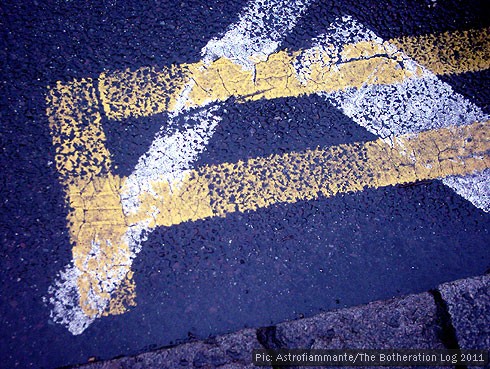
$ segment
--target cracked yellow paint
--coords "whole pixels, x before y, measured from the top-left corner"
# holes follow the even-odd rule
[[[201,106],[213,101],[224,101],[233,95],[242,101],[302,95],[322,91],[331,91],[368,84],[390,84],[421,75],[421,68],[403,69],[403,56],[387,45],[392,43],[437,74],[458,73],[488,69],[490,65],[488,29],[395,39],[387,43],[363,42],[344,46],[338,55],[318,51],[311,53],[281,51],[256,64],[255,75],[225,59],[219,59],[207,66],[199,63],[161,68],[152,67],[101,74],[97,81],[87,78],[65,83],[58,82],[47,94],[47,112],[56,152],[55,156],[56,166],[67,191],[67,202],[70,206],[68,217],[74,264],[80,273],[77,278],[80,307],[88,317],[122,313],[135,302],[135,287],[130,267],[134,255],[124,238],[129,226],[152,217],[150,227],[165,226],[241,211],[254,210],[277,203],[288,203],[353,191],[460,174],[467,174],[490,167],[489,156],[488,123],[477,123],[463,127],[437,130],[395,138],[391,144],[384,140],[325,148],[199,168],[189,172],[183,183],[171,185],[164,181],[151,184],[156,195],[144,194],[139,198],[142,204],[138,212],[129,216],[123,213],[120,195],[125,179],[111,174],[111,159],[102,125],[102,117],[117,120],[177,110],[180,96],[188,94],[187,106]],[[309,61],[308,67],[299,75],[293,66],[299,57]]]
[[[414,37],[403,37],[389,41],[419,63],[438,75],[453,74],[457,74],[467,72],[477,72],[490,68],[490,27],[477,30],[472,30],[449,32],[433,35],[433,34]]]
[[[75,181],[68,185],[67,193],[71,210],[68,216],[72,239],[75,243],[72,250],[74,265],[80,272],[78,279],[78,286],[80,298],[80,306],[88,317],[100,316],[102,304],[110,301],[114,293],[114,283],[120,285],[122,280],[131,278],[130,270],[132,253],[127,242],[123,240],[128,227],[122,208],[119,193],[122,183],[121,178],[111,175],[105,175],[92,178],[89,182],[83,180]],[[134,283],[127,281],[124,285],[124,296],[133,296],[126,303],[134,306]],[[114,314],[123,308],[119,307],[114,311],[109,312]]]
[[[302,200],[312,200],[322,195],[328,197],[343,193],[360,191],[366,188],[375,188],[430,179],[441,178],[452,175],[464,175],[490,167],[490,158],[489,122],[435,130],[392,138],[392,142],[380,139],[371,142],[350,144],[251,159],[245,162],[229,163],[197,169],[201,176],[209,180],[211,203],[215,216],[223,216],[232,212],[252,211],[278,203],[292,203]]]
[[[141,205],[136,214],[132,214],[128,217],[130,224],[137,224],[148,218],[148,214],[152,214],[153,219],[148,226],[152,229],[158,226],[169,226],[188,221],[193,221],[210,217],[214,215],[211,208],[209,193],[207,189],[207,181],[203,178],[199,177],[195,171],[189,171],[181,182],[172,186],[167,180],[157,181],[152,181],[151,185],[153,191],[156,195],[151,194],[146,192],[140,196]]]
[[[137,117],[175,111],[179,106],[176,101],[183,95],[187,93],[186,107],[202,106],[215,101],[224,101],[233,96],[240,101],[249,101],[264,98],[293,97],[323,91],[329,92],[369,84],[391,84],[422,75],[421,69],[410,70],[403,67],[403,53],[394,51],[393,44],[421,64],[436,74],[460,73],[483,70],[490,68],[490,45],[489,28],[478,30],[448,32],[440,34],[415,37],[404,37],[386,42],[367,41],[346,45],[340,51],[339,55],[332,54],[333,48],[320,51],[310,59],[310,73],[306,81],[299,79],[294,67],[295,60],[312,50],[298,51],[294,52],[280,51],[257,63],[255,73],[244,69],[227,59],[218,59],[207,66],[202,62],[161,68],[151,67],[101,74],[98,85],[105,114],[111,120],[121,120],[131,116]]]
[[[414,76],[421,76],[423,71],[419,68],[413,71],[400,67],[401,53],[392,52],[388,44],[378,44],[374,42],[363,42],[358,44],[348,45],[342,50],[343,59],[337,63],[327,62],[327,55],[319,55],[317,60],[312,61],[309,75],[306,81],[300,81],[294,66],[295,59],[301,56],[301,52],[280,51],[269,56],[267,60],[256,64],[255,71],[247,70],[227,59],[221,58],[206,66],[202,62],[170,68],[173,71],[178,70],[180,74],[176,80],[165,68],[162,73],[150,68],[143,68],[133,72],[129,71],[117,72],[110,75],[103,74],[99,79],[99,88],[105,113],[111,119],[118,120],[133,116],[153,115],[165,111],[173,111],[177,106],[177,101],[187,86],[191,86],[187,96],[186,107],[198,107],[217,101],[224,101],[233,96],[242,101],[250,101],[266,98],[293,97],[323,91],[327,92],[345,89],[351,87],[360,87],[365,84],[392,84]]]
[[[73,245],[72,252],[74,264],[80,273],[77,280],[80,306],[86,315],[90,317],[101,315],[100,301],[111,301],[105,314],[118,314],[124,312],[124,306],[134,305],[134,284],[130,270],[130,252],[127,243],[121,242],[122,237],[127,229],[118,192],[121,185],[121,179],[109,173],[111,162],[110,154],[105,145],[106,140],[101,121],[98,102],[93,81],[89,79],[81,79],[64,84],[60,82],[54,88],[50,89],[47,98],[47,112],[56,153],[55,157],[56,165],[66,189],[66,198],[70,208],[68,219],[70,235]],[[110,279],[126,280],[121,286],[119,292],[111,293]],[[125,298],[112,298],[117,295]]]

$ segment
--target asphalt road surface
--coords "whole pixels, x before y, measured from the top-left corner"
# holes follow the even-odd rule
[[[425,291],[447,281],[484,273],[490,269],[490,163],[489,126],[490,10],[487,1],[256,1],[6,1],[0,5],[1,46],[0,203],[0,367],[57,367],[87,362],[89,358],[106,359],[251,327],[257,327],[386,298]]]

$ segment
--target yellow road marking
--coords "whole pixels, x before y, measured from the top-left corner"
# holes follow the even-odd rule
[[[416,37],[404,37],[389,41],[419,63],[438,75],[453,74],[457,74],[465,72],[478,72],[489,68],[490,60],[490,28],[485,28],[480,30],[475,30],[448,32],[436,35],[424,35]]]
[[[312,73],[309,77],[307,83],[299,82],[292,62],[303,52],[293,52],[281,51],[271,55],[267,60],[256,64],[256,74],[254,79],[251,71],[244,70],[239,66],[226,59],[218,59],[207,67],[201,62],[193,64],[184,64],[167,68],[141,68],[134,71],[129,70],[104,73],[100,76],[98,85],[105,114],[110,120],[121,120],[128,117],[148,116],[176,109],[176,102],[190,81],[195,81],[188,103],[189,106],[199,106],[214,101],[223,101],[232,96],[243,99],[244,101],[265,98],[290,97],[322,91],[328,92],[353,87],[359,87],[365,84],[391,84],[420,74],[421,70],[409,70],[399,67],[403,57],[401,52],[394,52],[389,45],[393,44],[436,74],[460,73],[484,70],[490,68],[490,28],[415,37],[404,37],[381,43],[363,41],[356,44],[346,45],[338,56],[330,54],[331,50],[317,54],[312,63]]]
[[[172,225],[214,216],[224,216],[230,212],[254,210],[277,203],[292,202],[360,190],[366,187],[380,187],[419,180],[471,173],[489,167],[488,123],[479,123],[464,127],[432,131],[396,139],[393,147],[381,140],[370,142],[253,159],[248,161],[201,168],[190,172],[178,191],[169,187],[168,183],[153,183],[157,196],[143,195],[140,212],[128,218],[123,214],[119,193],[125,179],[111,174],[111,159],[101,121],[103,113],[108,119],[119,120],[132,116],[142,116],[175,110],[177,101],[190,80],[195,82],[188,104],[197,106],[235,96],[245,100],[294,96],[322,91],[330,91],[370,84],[389,84],[420,75],[421,69],[409,70],[400,68],[401,53],[391,51],[387,43],[362,42],[354,45],[346,45],[338,56],[322,54],[313,55],[306,82],[298,80],[292,63],[301,52],[290,53],[283,51],[271,55],[267,61],[257,64],[255,82],[250,73],[222,58],[206,67],[200,63],[162,68],[146,68],[103,74],[96,80],[84,79],[58,84],[49,90],[47,111],[56,151],[56,165],[67,191],[67,200],[71,208],[68,218],[75,265],[81,273],[78,279],[80,305],[87,316],[94,317],[101,313],[88,294],[93,293],[109,303],[104,314],[118,314],[134,303],[134,284],[130,269],[132,252],[123,237],[128,227],[147,217],[148,212],[158,210],[151,227]],[[458,73],[488,69],[490,65],[488,29],[414,38],[404,38],[390,41],[437,74]],[[107,286],[115,275],[125,275],[126,279],[115,292]],[[423,51],[441,43],[445,50],[425,56]],[[458,61],[453,50],[459,50]],[[454,36],[459,41],[447,42]],[[476,54],[466,54],[475,48]]]
[[[330,197],[342,193],[361,191],[366,188],[375,188],[449,176],[470,174],[490,167],[490,121],[466,126],[441,129],[423,132],[417,135],[407,135],[394,138],[392,144],[382,139],[364,143],[349,144],[257,158],[231,163],[202,167],[190,172],[178,191],[171,190],[167,181],[153,183],[156,196],[146,193],[139,199],[143,202],[138,213],[128,217],[123,216],[119,192],[125,179],[112,175],[96,178],[88,185],[81,179],[81,185],[73,184],[68,191],[72,211],[70,215],[72,235],[76,244],[73,250],[75,263],[83,273],[79,278],[79,287],[82,292],[81,304],[87,316],[96,316],[97,310],[92,306],[86,306],[84,297],[91,290],[104,298],[111,299],[100,285],[110,279],[111,273],[128,273],[131,282],[130,261],[131,253],[123,239],[127,227],[147,219],[149,213],[158,213],[150,227],[178,225],[183,222],[214,217],[222,217],[234,212],[254,211],[278,203],[292,203],[302,200],[312,200],[321,196]],[[123,294],[120,289],[115,296],[128,299],[125,304],[131,304],[135,286],[126,286]],[[103,251],[96,255],[91,255],[90,245],[96,239]],[[110,310],[112,314],[124,311],[124,304]]]
[[[407,135],[395,138],[393,146],[381,139],[370,142],[337,146],[251,159],[246,162],[230,163],[198,169],[199,176],[207,179],[210,190],[211,204],[215,216],[225,216],[229,212],[255,210],[277,203],[292,203],[302,200],[312,200],[321,195],[328,197],[341,193],[361,191],[365,188],[375,188],[421,180],[438,178],[454,175],[467,174],[487,168],[490,164],[490,143],[488,136],[490,125],[486,122],[463,127],[428,131],[415,135]]]
[[[91,290],[111,301],[106,314],[118,314],[125,311],[125,306],[134,305],[134,284],[130,270],[129,249],[128,244],[119,242],[127,228],[117,194],[120,187],[118,179],[110,175],[111,163],[110,153],[105,145],[106,139],[102,126],[99,105],[93,81],[88,78],[66,84],[58,82],[56,86],[50,90],[47,96],[47,112],[56,152],[55,157],[56,165],[61,178],[66,187],[67,201],[71,208],[68,215],[68,220],[70,235],[73,245],[72,252],[75,265],[81,272],[77,282],[80,296],[80,305],[87,316],[93,316],[99,313],[97,306],[93,306],[89,294]],[[119,288],[119,293],[108,297],[101,283],[108,281],[114,273],[125,273],[126,279]],[[118,238],[117,248],[105,240]],[[99,249],[94,254],[92,244],[99,244]]]
[[[392,84],[413,76],[420,76],[423,71],[419,68],[414,71],[400,68],[399,61],[403,59],[401,52],[393,52],[387,43],[381,44],[363,42],[355,45],[347,45],[338,57],[338,64],[330,55],[318,53],[312,61],[311,72],[306,82],[301,81],[297,78],[294,62],[301,52],[289,53],[284,50],[271,55],[267,60],[256,64],[255,79],[252,71],[245,70],[228,59],[218,59],[207,67],[203,63],[187,64],[172,68],[173,73],[169,73],[166,69],[160,72],[148,67],[133,72],[127,71],[101,75],[99,79],[99,87],[106,116],[113,120],[120,120],[132,116],[146,116],[176,109],[178,100],[188,83],[195,83],[188,97],[187,107],[202,106],[214,101],[224,101],[233,96],[246,101],[284,97],[293,97],[323,91],[333,91],[353,87],[360,87],[365,84]]]
[[[321,196],[330,197],[342,193],[361,191],[365,188],[376,188],[456,175],[464,175],[490,167],[490,121],[465,126],[437,129],[393,138],[390,142],[380,139],[363,143],[348,144],[256,158],[237,162],[202,167],[189,172],[179,190],[171,189],[167,181],[152,183],[156,196],[146,193],[140,198],[142,205],[137,213],[125,219],[121,224],[135,224],[145,219],[150,211],[158,210],[159,214],[150,227],[175,225],[185,222],[216,216],[222,217],[233,212],[252,211],[278,203],[293,203],[298,201],[315,199]],[[114,176],[104,177],[96,180],[104,182],[99,191],[100,195],[92,188],[75,185],[69,188],[73,198],[79,197],[90,198],[91,201],[72,202],[71,206],[80,214],[75,222],[80,225],[92,222],[86,215],[92,213],[94,225],[104,220],[118,218],[112,212],[119,212],[120,207],[119,192],[125,179]],[[98,215],[100,209],[112,214],[107,217]],[[98,206],[92,206],[95,200]]]
[[[81,79],[64,84],[59,81],[55,88],[50,88],[47,97],[47,113],[54,147],[56,151],[55,160],[58,172],[65,183],[72,178],[82,177],[88,180],[93,176],[109,170],[111,166],[110,155],[105,145],[106,139],[102,124],[102,118],[99,106],[95,87],[92,79]]]

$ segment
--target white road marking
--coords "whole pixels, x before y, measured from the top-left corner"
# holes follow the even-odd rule
[[[277,50],[286,34],[293,29],[297,22],[305,12],[311,0],[253,0],[248,3],[239,16],[238,22],[229,27],[226,33],[218,39],[213,37],[203,49],[203,61],[208,64],[213,61],[222,57],[228,58],[236,64],[241,65],[244,69],[253,70],[257,61],[265,61],[270,54]]]
[[[81,273],[73,264],[69,264],[59,275],[54,284],[49,287],[48,293],[53,296],[48,299],[52,307],[50,316],[55,322],[65,326],[74,335],[80,334],[96,319],[86,315],[83,311],[79,303],[78,280]]]
[[[177,104],[178,110],[170,116],[169,120],[157,134],[148,151],[139,160],[133,172],[128,178],[121,192],[121,202],[126,216],[137,212],[140,205],[139,197],[146,193],[154,196],[150,184],[152,180],[167,180],[173,188],[179,185],[188,170],[192,168],[193,164],[209,143],[221,118],[216,114],[222,104],[215,103],[199,109],[189,110],[185,108],[187,98],[194,85],[191,80],[184,90]],[[280,46],[282,40],[294,26],[307,7],[309,0],[252,0],[244,8],[239,16],[238,22],[230,26],[225,34],[219,39],[214,38],[202,49],[203,63],[209,63],[218,58],[225,57],[244,68],[253,70],[255,63],[266,58]],[[66,326],[73,335],[81,334],[95,319],[101,317],[109,302],[109,298],[103,298],[97,293],[89,294],[90,306],[98,306],[98,315],[91,317],[85,315],[78,303],[80,297],[77,282],[80,272],[77,267],[71,264],[65,268],[54,285],[48,291],[54,296],[49,299],[54,308],[51,313],[52,319]],[[152,229],[148,226],[154,214],[148,214],[148,218],[135,224],[130,225],[123,239],[130,246],[131,254],[128,261],[130,265]],[[120,284],[126,275],[113,274],[111,278],[111,285],[104,286],[104,291],[111,295]]]
[[[405,80],[399,84],[387,85],[367,83],[361,88],[357,89],[352,88],[331,93],[319,93],[328,101],[338,108],[355,122],[377,136],[384,138],[444,127],[470,124],[476,121],[485,121],[490,118],[477,106],[458,93],[448,84],[442,81],[429,70],[422,67],[424,73],[422,78],[416,77]],[[298,59],[296,68],[299,78],[307,77],[309,61],[316,49],[328,50],[333,56],[340,54],[341,45],[363,41],[374,41],[382,44],[383,40],[351,17],[347,16],[334,22],[325,34],[317,38],[313,48],[309,50]],[[490,212],[490,180],[489,171],[464,177],[457,176],[445,178],[442,182],[483,211]],[[413,69],[419,64],[407,57],[400,61],[404,68]],[[392,44],[393,51],[398,50]]]

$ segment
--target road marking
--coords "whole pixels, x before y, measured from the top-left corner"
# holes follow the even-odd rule
[[[443,127],[468,124],[475,121],[484,121],[490,118],[480,108],[453,90],[450,85],[438,79],[432,71],[424,68],[422,75],[418,78],[409,78],[397,84],[365,84],[357,88],[349,88],[332,92],[320,92],[319,94],[358,124],[379,137],[412,133]],[[486,31],[481,33],[471,31],[453,33],[456,41],[448,41],[448,33],[440,35],[439,42],[445,42],[449,48],[440,51],[436,48],[433,53],[428,53],[423,61],[440,72],[454,71],[454,54],[460,51],[475,50],[474,58],[463,58],[462,65],[465,70],[475,70],[483,67],[490,62],[490,39]],[[338,53],[335,49],[340,49],[343,44],[370,42],[379,38],[371,31],[350,17],[345,17],[333,24],[327,32],[318,38],[311,50],[318,51],[334,49],[332,53]],[[490,212],[490,171],[464,179],[450,177],[442,179],[444,183],[485,212]],[[419,53],[419,59],[423,58],[421,53],[431,46],[436,46],[435,37],[425,36],[415,38],[414,43],[409,43],[404,47]],[[309,59],[305,58],[298,63],[302,69],[298,68],[300,72],[308,71]],[[442,67],[447,59],[450,63],[447,70]],[[472,42],[473,47],[468,46],[470,36],[475,38]],[[422,45],[417,48],[417,41]],[[481,34],[487,34],[485,39]]]
[[[418,163],[424,163],[426,172],[420,165],[398,159],[394,163],[416,168],[412,174],[395,175],[401,168],[383,167],[383,161],[372,161],[379,146],[360,145],[357,151],[349,146],[341,147],[358,159],[378,164],[379,168],[363,167],[367,173],[387,169],[388,179],[379,178],[374,183],[360,177],[359,182],[327,183],[328,191],[321,186],[325,169],[320,165],[314,172],[321,176],[301,186],[294,165],[304,165],[305,174],[310,167],[300,153],[256,159],[256,162],[238,163],[192,170],[192,162],[204,148],[220,119],[214,115],[215,104],[234,96],[246,101],[327,92],[330,99],[336,92],[361,91],[368,87],[396,86],[429,77],[427,71],[393,46],[374,36],[370,39],[355,39],[346,45],[292,52],[282,51],[267,56],[280,41],[279,35],[264,37],[262,49],[253,46],[257,41],[257,34],[247,34],[249,28],[244,27],[244,40],[231,55],[222,42],[238,28],[231,27],[222,39],[210,41],[202,62],[159,69],[151,68],[102,74],[97,81],[85,79],[66,84],[58,83],[48,94],[48,114],[56,148],[56,164],[67,190],[68,201],[73,209],[69,215],[71,237],[75,244],[73,248],[73,265],[69,265],[50,289],[53,319],[67,326],[73,334],[81,334],[95,318],[105,315],[122,313],[134,303],[134,284],[130,267],[146,231],[161,225],[169,225],[216,216],[223,216],[232,211],[252,210],[279,202],[293,202],[321,194],[325,196],[403,182],[407,177],[413,180],[445,177],[450,166],[449,174],[471,174],[470,179],[483,176],[475,171],[487,169],[487,152],[462,152],[441,163],[424,159],[422,151]],[[153,144],[157,151],[166,147],[172,168],[151,173],[145,172],[151,152],[140,159],[141,175],[132,176],[147,179],[144,190],[137,193],[138,206],[132,207],[126,192],[130,180],[111,175],[111,162],[101,123],[102,115],[109,119],[122,120],[131,116],[143,116],[169,111],[172,119],[178,119],[180,112],[202,106],[206,109],[179,119],[195,120],[198,124],[190,124],[182,138],[172,125],[164,128]],[[479,61],[464,61],[460,69],[439,69],[440,73],[459,73],[489,68],[490,60],[481,56],[489,52],[488,29],[456,34],[461,39],[467,38],[469,46],[476,31],[484,41],[484,54],[477,54]],[[245,196],[238,202],[231,183],[220,187],[228,179],[245,173],[254,184],[249,190],[258,196],[253,200]],[[285,165],[291,177],[287,178],[263,161]],[[478,136],[470,142],[484,142],[485,124],[472,134]],[[282,189],[296,174],[297,193]],[[269,183],[261,182],[261,172],[253,171],[260,166],[272,178]],[[323,151],[307,151],[315,163],[321,161]],[[186,137],[195,137],[199,143],[185,148]],[[410,136],[405,136],[396,141],[411,146]],[[279,22],[279,27],[288,32],[294,25]],[[400,41],[404,45],[422,41],[406,38]],[[445,35],[433,38],[427,37],[433,43],[451,36]],[[338,152],[329,152],[336,166]],[[206,184],[212,187],[214,192],[205,193]],[[257,11],[252,2],[247,11]],[[446,131],[432,130],[444,136]],[[206,182],[215,174],[213,183]],[[474,147],[465,143],[464,148]]]
[[[485,28],[481,30],[470,30],[450,32],[446,32],[436,35],[424,35],[413,37],[403,37],[389,41],[420,64],[427,68],[437,75],[459,74],[463,72],[476,72],[485,70],[489,68],[490,58],[490,45],[489,38],[490,28]]]
[[[71,178],[82,177],[89,179],[94,175],[109,171],[111,167],[110,154],[105,144],[106,140],[102,125],[102,117],[99,106],[96,89],[92,79],[87,78],[66,83],[57,82],[56,87],[50,88],[47,97],[47,115],[49,120],[53,143],[56,149],[55,160],[56,166],[61,178],[64,183],[68,182]]]
[[[490,121],[457,127],[443,128],[361,143],[348,144],[256,158],[238,162],[207,166],[188,171],[179,189],[175,192],[167,180],[153,181],[151,185],[155,195],[143,192],[139,212],[126,218],[121,224],[131,225],[146,217],[148,212],[158,210],[151,227],[176,225],[188,221],[194,221],[211,217],[223,217],[232,212],[252,211],[278,203],[292,203],[302,200],[312,200],[321,196],[330,197],[342,193],[361,191],[366,188],[376,188],[424,180],[441,178],[457,174],[470,174],[490,168]],[[82,179],[81,186],[76,183],[70,187],[71,198],[80,198],[70,203],[76,214],[73,221],[84,226],[88,223],[105,224],[105,218],[98,215],[100,210],[122,214],[119,193],[126,178],[111,176],[96,178],[96,185],[88,189]],[[92,205],[98,191],[101,195],[96,207]],[[114,240],[118,237],[107,237]]]
[[[219,59],[226,59],[246,70],[254,72],[257,62],[264,61],[279,48],[284,38],[295,26],[310,4],[312,0],[255,0],[247,3],[240,13],[238,21],[229,27],[226,33],[221,37],[211,39],[203,49],[203,62],[206,66]]]
[[[268,60],[257,62],[255,80],[252,71],[241,66],[226,58],[221,58],[208,65],[202,61],[194,64],[184,64],[167,68],[145,67],[134,71],[128,70],[102,74],[99,78],[99,89],[106,116],[112,120],[122,120],[129,117],[147,116],[177,109],[177,99],[182,94],[187,81],[191,80],[196,81],[198,88],[194,88],[187,104],[191,106],[202,106],[213,101],[223,101],[233,96],[249,101],[264,98],[291,97],[323,91],[341,90],[345,88],[374,83],[378,84],[399,82],[415,75],[420,75],[420,71],[400,68],[400,63],[409,59],[401,52],[396,50],[395,45],[402,50],[408,50],[407,55],[411,56],[410,52],[414,52],[415,60],[429,68],[433,67],[435,74],[457,74],[490,69],[490,28],[485,29],[438,34],[421,37],[404,37],[385,42],[375,36],[374,40],[354,42],[341,48],[339,53],[334,49],[327,49],[316,55],[312,78],[316,76],[325,76],[319,82],[311,80],[306,83],[298,83],[293,65],[295,59],[305,52],[313,56],[307,50],[295,52],[282,51],[270,55]],[[366,79],[374,71],[378,72],[376,78]],[[456,51],[459,58],[459,65],[455,60]],[[445,68],[446,59],[451,63]],[[454,37],[456,41],[447,42]]]
[[[170,226],[211,217],[222,217],[234,212],[253,211],[276,204],[316,199],[320,196],[330,197],[343,193],[362,191],[366,188],[376,188],[455,175],[475,174],[490,167],[490,121],[457,127],[444,128],[362,143],[349,144],[257,158],[237,162],[203,167],[188,171],[176,191],[167,180],[151,182],[153,194],[143,193],[140,199],[142,204],[137,213],[127,216],[123,213],[120,198],[125,179],[114,175],[96,177],[88,184],[82,179],[73,182],[68,189],[70,200],[72,229],[78,242],[73,251],[74,262],[81,274],[78,278],[78,288],[84,293],[93,292],[103,294],[105,289],[98,284],[121,280],[130,270],[131,260],[134,256],[124,241],[125,228],[147,219],[149,213],[155,214],[148,226],[152,229],[159,226]],[[126,283],[123,288],[129,290],[115,295],[126,296],[126,300],[118,303],[129,303],[133,294],[132,287]],[[91,306],[82,306],[83,312],[91,317],[98,316],[98,311]],[[120,286],[114,285],[112,291]]]
[[[199,90],[201,81],[196,77],[203,73],[201,69],[188,77],[186,83],[174,98],[175,102],[166,124],[162,127],[148,150],[139,160],[134,170],[125,182],[121,191],[121,199],[124,214],[128,216],[138,213],[142,196],[158,196],[151,183],[165,181],[169,183],[170,193],[180,192],[183,181],[187,174],[212,137],[221,118],[216,115],[223,101],[201,104],[203,108],[196,111],[192,102],[195,91]],[[309,1],[285,0],[253,0],[248,3],[239,15],[238,22],[230,26],[224,35],[209,41],[202,51],[203,57],[200,68],[207,68],[218,59],[226,61],[247,71],[252,76],[256,76],[256,62],[266,60],[270,54],[274,52],[288,32],[292,29],[305,10]],[[160,215],[157,207],[145,211],[146,216],[131,224],[123,238],[127,241],[132,252],[136,255],[141,249],[141,244],[154,229],[153,219]]]
[[[130,224],[153,209],[159,209],[154,226],[170,226],[186,221],[215,216],[223,217],[232,212],[254,211],[278,203],[292,203],[302,200],[312,200],[321,196],[330,197],[342,193],[361,191],[366,188],[377,188],[458,174],[470,174],[490,167],[490,121],[463,126],[438,129],[423,132],[417,135],[412,134],[362,143],[349,144],[257,158],[231,163],[202,167],[189,172],[180,191],[171,194],[168,182],[156,182],[152,184],[157,197],[145,194],[142,200],[141,216],[131,217]]]
[[[83,81],[73,83],[74,93],[65,90],[69,85],[58,84],[48,95],[48,106],[64,101],[60,106],[48,109],[53,133],[60,135],[55,143],[58,147],[56,159],[58,168],[68,189],[67,194],[70,204],[75,207],[88,207],[95,211],[85,210],[81,213],[71,212],[69,216],[71,223],[71,237],[76,243],[73,249],[74,264],[67,266],[50,290],[53,320],[65,325],[74,334],[80,334],[98,317],[107,314],[118,314],[134,303],[134,285],[130,268],[132,261],[150,230],[152,217],[158,215],[153,211],[146,212],[146,218],[125,227],[123,216],[136,212],[140,194],[153,193],[150,188],[143,186],[155,179],[180,183],[176,186],[167,187],[171,194],[180,189],[188,190],[182,195],[189,203],[188,195],[199,196],[181,183],[186,177],[185,171],[205,148],[220,118],[214,115],[217,106],[209,106],[196,114],[181,114],[187,107],[189,100],[188,94],[196,85],[195,81],[184,74],[181,67],[169,67],[155,74],[153,69],[145,68],[138,70],[136,74],[128,73],[129,85],[120,82],[117,91],[129,94],[122,97],[123,104],[130,104],[138,116],[147,111],[157,112],[166,110],[171,103],[171,114],[167,123],[156,136],[148,153],[141,157],[133,173],[124,183],[124,191],[114,194],[114,186],[123,186],[117,177],[109,175],[107,180],[96,179],[91,175],[98,172],[97,164],[104,163],[110,168],[109,153],[90,145],[86,137],[96,137],[103,146],[105,138],[100,126],[100,118],[75,109],[76,103],[85,102],[93,109],[97,104],[92,82],[88,85]],[[214,38],[204,48],[202,65],[206,66],[219,57],[225,57],[255,74],[255,62],[263,60],[279,46],[283,38],[294,26],[305,10],[309,1],[287,0],[251,0],[243,9],[236,24],[230,26],[227,32],[219,39]],[[108,90],[102,74],[98,80],[100,102],[107,117],[112,118],[118,116],[118,106],[107,99]],[[73,149],[85,147],[89,151],[94,148],[93,157],[80,163]],[[84,189],[84,197],[72,191],[74,183],[80,181]],[[184,119],[184,132],[174,131],[174,120]],[[111,243],[110,238],[118,240],[118,248]],[[86,97],[87,93],[82,86],[89,89],[91,100]],[[92,128],[86,128],[91,121],[96,125]],[[136,99],[131,96],[133,89],[137,92]],[[95,227],[86,227],[91,219]],[[71,94],[79,100],[70,100]],[[188,124],[192,119],[198,124]]]

